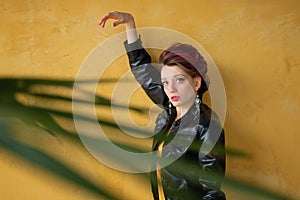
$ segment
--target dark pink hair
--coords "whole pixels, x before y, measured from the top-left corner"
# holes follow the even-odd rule
[[[198,51],[197,49],[192,46],[187,44],[177,43],[171,46],[162,52],[162,53],[159,58],[159,63],[165,65],[169,66],[173,66],[175,65],[183,69],[186,73],[191,75],[192,78],[199,76],[201,77],[201,86],[198,91],[198,94],[202,96],[202,94],[208,90],[209,82],[207,74],[207,64],[203,57]]]

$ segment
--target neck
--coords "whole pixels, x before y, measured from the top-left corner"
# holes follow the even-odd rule
[[[176,109],[177,115],[176,120],[177,120],[183,117],[188,111],[194,103],[194,101],[192,101],[186,104],[181,106],[177,106]]]

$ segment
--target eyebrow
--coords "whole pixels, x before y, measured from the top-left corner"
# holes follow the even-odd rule
[[[178,74],[173,77],[182,76],[187,77],[183,74]],[[162,80],[167,78],[161,78]]]

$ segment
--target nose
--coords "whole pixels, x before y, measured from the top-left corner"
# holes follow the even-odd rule
[[[168,91],[172,93],[172,92],[176,92],[176,84],[172,82],[169,82],[169,83],[167,87]]]

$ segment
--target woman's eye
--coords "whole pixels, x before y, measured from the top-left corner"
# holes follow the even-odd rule
[[[168,81],[162,81],[162,85],[165,86],[167,86],[168,85]]]
[[[184,82],[185,79],[183,78],[177,78],[176,81],[178,83],[180,83]]]

